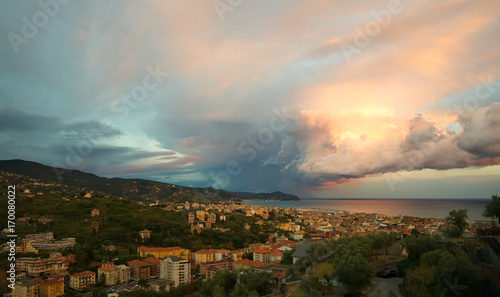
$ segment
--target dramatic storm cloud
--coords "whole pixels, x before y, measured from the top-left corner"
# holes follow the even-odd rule
[[[5,1],[0,17],[0,155],[2,159],[26,159],[50,165],[89,171],[99,175],[151,179],[189,186],[209,186],[240,191],[284,191],[307,197],[460,197],[486,197],[498,192],[497,184],[500,167],[500,3],[495,0],[482,1],[480,5],[473,1],[369,0],[361,5],[344,1],[319,0],[307,1],[197,1],[195,6],[188,1],[41,1]],[[431,186],[428,193],[421,189],[424,182]]]

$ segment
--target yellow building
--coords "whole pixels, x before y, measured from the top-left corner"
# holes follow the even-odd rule
[[[105,285],[109,286],[114,285],[116,285],[118,281],[118,272],[116,268],[112,267],[99,267],[98,270],[98,281],[100,282],[104,280]]]
[[[179,247],[168,247],[164,248],[160,247],[146,247],[142,246],[137,248],[137,252],[139,256],[146,258],[147,257],[152,257],[150,256],[160,259],[169,256],[176,256],[181,257],[185,259],[189,259],[190,255],[190,250]]]
[[[21,280],[16,282],[14,289],[12,291],[12,296],[15,297],[38,297],[39,295],[39,285],[38,283],[26,280]]]
[[[41,280],[43,279],[34,279],[31,281],[39,283],[39,296],[42,297],[54,297],[64,295],[64,281],[59,279]]]
[[[71,275],[70,276],[70,287],[73,289],[78,290],[82,290],[90,287],[94,285],[96,281],[96,276],[95,278],[96,273],[91,271],[85,271]]]
[[[199,265],[200,263],[213,262],[215,258],[215,251],[211,249],[209,250],[201,250],[194,252],[194,259],[196,264]]]

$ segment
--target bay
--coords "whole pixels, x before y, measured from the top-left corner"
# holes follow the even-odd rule
[[[451,210],[458,209],[467,209],[469,219],[476,220],[492,220],[482,216],[485,206],[491,199],[367,199],[349,199],[335,198],[329,199],[303,198],[299,201],[246,201],[242,204],[268,206],[286,208],[318,209],[323,210],[331,209],[336,210],[344,210],[353,213],[372,213],[383,214],[393,216],[409,216],[435,218],[445,218]]]

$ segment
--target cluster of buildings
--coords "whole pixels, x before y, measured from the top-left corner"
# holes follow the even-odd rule
[[[218,222],[224,222],[230,214],[236,213],[240,215],[257,217],[252,228],[266,227],[277,232],[270,235],[266,243],[251,244],[247,247],[235,250],[219,249],[205,249],[194,252],[181,247],[153,247],[139,246],[136,254],[142,258],[129,261],[124,265],[117,265],[113,262],[101,262],[95,271],[83,271],[69,275],[67,270],[70,263],[74,262],[74,255],[63,256],[55,251],[48,258],[22,257],[16,259],[16,268],[24,278],[20,277],[12,296],[55,297],[64,294],[64,275],[68,275],[70,288],[80,291],[88,289],[100,282],[107,286],[113,286],[135,280],[146,280],[153,291],[165,291],[191,280],[193,269],[198,266],[201,275],[210,279],[220,270],[235,271],[249,269],[270,271],[274,269],[284,270],[273,265],[280,263],[285,253],[292,250],[297,251],[293,254],[294,262],[304,252],[311,241],[332,239],[359,234],[370,234],[383,231],[392,233],[396,238],[417,229],[420,233],[432,234],[439,231],[445,223],[442,219],[422,218],[403,216],[393,217],[380,214],[354,213],[334,210],[322,211],[301,209],[269,207],[232,203],[206,205],[186,202],[181,205],[169,205],[163,209],[171,211],[188,210],[188,221],[192,231],[211,227]],[[29,235],[17,247],[17,252],[30,252],[37,253],[38,249],[53,250],[73,248],[76,242],[74,238],[65,238],[56,242],[52,232]],[[149,241],[152,231],[146,229],[139,232],[143,242]],[[94,217],[101,215],[98,209],[93,209],[90,215]],[[245,223],[242,229],[251,230],[251,224]],[[476,226],[472,224],[466,231],[473,232]],[[46,279],[37,278],[42,274],[49,275]],[[277,219],[270,220],[271,215]],[[27,275],[35,278],[27,279]]]
[[[74,247],[76,243],[76,238],[64,238],[58,241],[54,240],[53,233],[51,232],[47,232],[43,233],[27,235],[23,240],[23,243],[17,247],[17,252],[31,252],[38,253],[38,249],[50,250],[53,251],[60,250],[69,249]]]

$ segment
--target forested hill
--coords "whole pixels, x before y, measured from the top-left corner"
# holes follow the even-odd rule
[[[129,199],[140,201],[180,202],[187,201],[205,203],[209,203],[225,201],[240,201],[246,199],[259,200],[258,198],[247,198],[254,196],[263,198],[263,194],[245,193],[235,193],[209,188],[191,188],[154,181],[139,179],[107,178],[76,170],[55,168],[34,162],[21,160],[5,160],[0,162],[0,186],[14,185],[21,190],[28,190],[35,194],[40,193],[50,193],[64,195],[84,194],[89,193],[93,196],[105,196]],[[268,194],[274,197],[283,197],[287,195],[279,192]],[[260,200],[268,200],[267,197]]]
[[[232,195],[233,194],[244,200],[269,200],[290,201],[298,201],[301,199],[300,198],[294,195],[284,193],[276,191],[277,192],[269,193],[259,193],[237,192],[232,192]]]

